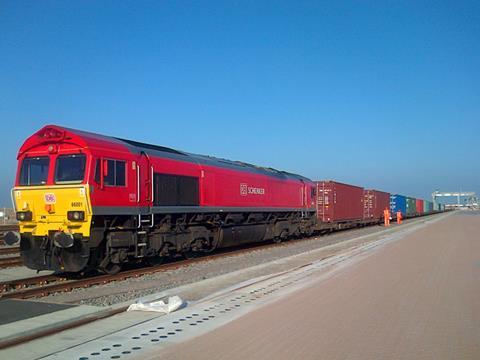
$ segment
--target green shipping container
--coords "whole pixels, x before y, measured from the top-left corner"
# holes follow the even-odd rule
[[[424,201],[424,212],[425,214],[433,212],[433,202],[425,200]]]
[[[416,200],[415,198],[407,197],[406,200],[407,204],[406,209],[407,218],[409,216],[415,216],[416,214]]]

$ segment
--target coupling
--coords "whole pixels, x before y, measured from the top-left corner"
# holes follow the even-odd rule
[[[54,234],[53,239],[54,245],[61,248],[68,248],[73,246],[74,242],[74,238],[72,234],[63,232],[64,231],[59,231]]]

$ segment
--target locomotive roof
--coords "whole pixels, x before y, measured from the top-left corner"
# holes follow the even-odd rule
[[[127,144],[128,147],[132,147],[139,152],[143,151],[148,154],[155,155],[182,161],[194,162],[200,164],[211,165],[220,167],[253,172],[269,176],[273,176],[281,178],[290,178],[300,180],[310,180],[302,176],[268,167],[263,167],[239,161],[235,161],[211,156],[189,153],[166,147],[119,138],[113,138]]]
[[[39,135],[50,129],[63,131],[69,134],[78,136],[80,141],[86,146],[94,148],[103,147],[108,144],[110,145],[126,147],[130,151],[134,153],[139,154],[143,152],[149,155],[162,157],[182,161],[191,162],[199,164],[252,172],[268,176],[278,177],[284,179],[291,179],[311,181],[311,180],[300,175],[287,172],[268,167],[263,167],[239,161],[234,161],[206,155],[193,154],[162,146],[98,134],[75,129],[67,128],[54,125],[48,125],[43,128],[34,135]],[[20,150],[20,153],[25,152],[29,138]]]

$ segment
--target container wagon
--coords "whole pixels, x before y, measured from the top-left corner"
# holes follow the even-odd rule
[[[434,210],[437,212],[439,212],[443,209],[441,209],[441,204],[436,202],[434,204]]]
[[[424,212],[425,214],[429,214],[433,212],[434,211],[433,208],[433,203],[431,201],[425,200],[424,201]]]
[[[385,192],[380,191],[371,189],[364,190],[364,219],[366,223],[375,223],[382,222],[384,217],[383,213],[385,209],[390,209],[390,194]]]
[[[406,217],[407,211],[407,199],[405,196],[397,194],[393,194],[391,195],[390,196],[390,209],[392,218],[396,218],[396,214],[400,211],[403,217]]]
[[[419,216],[424,214],[424,200],[420,199],[416,199],[416,212]]]
[[[316,230],[331,230],[348,228],[360,225],[364,223],[363,219],[364,209],[364,188],[356,186],[333,181],[316,181],[316,207],[317,221]]]
[[[406,197],[406,217],[415,217],[416,215],[416,199],[411,197]]]

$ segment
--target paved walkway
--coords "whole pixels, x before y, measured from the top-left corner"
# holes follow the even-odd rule
[[[142,358],[162,359],[353,359],[480,359],[480,213],[460,212],[421,229],[401,240],[388,245],[369,257],[346,268],[333,277],[250,313],[237,320],[191,340],[171,346]]]

